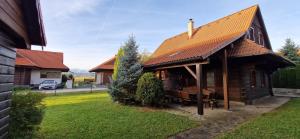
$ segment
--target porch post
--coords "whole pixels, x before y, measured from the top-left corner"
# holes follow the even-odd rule
[[[202,90],[203,86],[202,82],[203,82],[202,78],[203,76],[202,65],[200,64],[196,64],[196,74],[197,88],[199,91],[199,93],[197,95],[197,101],[198,113],[199,115],[203,115],[204,111],[203,113],[203,101],[202,94],[203,96]]]
[[[272,88],[272,80],[271,73],[267,73],[268,83],[269,92],[271,96],[274,96]]]
[[[228,65],[227,61],[228,63],[227,58],[227,51],[225,48],[222,60],[223,74],[223,85],[224,101],[224,109],[229,110],[230,106],[229,107],[228,91],[228,67],[227,63]]]

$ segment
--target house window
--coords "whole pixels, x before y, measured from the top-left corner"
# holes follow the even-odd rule
[[[162,72],[161,70],[161,80],[165,80],[167,77],[167,71],[163,70]]]
[[[248,37],[247,38],[253,41],[255,41],[255,34],[253,26],[252,28],[251,26],[248,32]]]
[[[160,79],[160,71],[156,71],[156,73],[155,73],[157,78]]]
[[[256,73],[254,69],[252,72],[251,70],[250,78],[250,82],[251,88],[257,87],[256,86]]]
[[[215,80],[214,71],[211,71],[207,72],[207,76],[206,74],[207,78],[207,87],[215,87]]]
[[[259,33],[259,44],[264,46],[264,37],[262,33],[260,31]]]
[[[40,74],[40,78],[61,78],[61,73],[59,72],[55,72],[41,71]]]

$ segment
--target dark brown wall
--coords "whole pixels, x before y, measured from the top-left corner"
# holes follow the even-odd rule
[[[14,76],[14,68],[15,64],[16,52],[14,47],[16,47],[14,41],[8,36],[6,32],[4,32],[0,27],[0,138],[8,136],[7,135],[9,119],[9,108],[11,100],[11,89],[13,88]]]
[[[246,64],[242,67],[241,74],[241,92],[243,97],[244,95],[244,99],[247,105],[248,104],[252,104],[252,102],[253,100],[261,97],[270,95],[269,88],[268,89],[269,84],[267,79],[267,75],[265,78],[265,83],[266,83],[264,87],[261,86],[261,75],[260,77],[261,72],[265,72],[265,70],[263,69],[257,68],[255,65],[255,63],[248,63],[250,64]],[[256,79],[256,84],[253,88],[251,85],[251,71],[255,71]]]
[[[1,21],[5,24],[17,34],[27,42],[27,44],[30,44],[25,22],[24,20],[24,16],[22,12],[20,4],[20,0],[0,0],[0,21]]]
[[[241,87],[240,80],[240,67],[238,65],[232,64],[233,65],[229,65],[228,74],[228,82],[229,98],[230,100],[241,101],[242,101],[241,94],[241,90],[240,92]],[[229,64],[231,64],[230,62]]]
[[[30,85],[31,71],[30,69],[26,68],[17,68],[16,66],[15,70],[14,81],[14,85]]]

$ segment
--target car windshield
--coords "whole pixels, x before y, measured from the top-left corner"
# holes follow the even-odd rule
[[[46,80],[42,82],[44,83],[42,84],[51,84],[55,82],[52,80]]]

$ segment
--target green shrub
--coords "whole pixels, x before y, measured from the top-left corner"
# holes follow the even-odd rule
[[[62,81],[60,82],[65,83],[66,83],[68,79],[68,78],[66,74],[63,74],[62,77]]]
[[[27,89],[27,91],[31,90],[30,87],[24,87],[18,86],[20,87],[15,87],[14,86],[13,91],[17,92],[20,91],[26,91]]]
[[[137,88],[136,96],[136,100],[142,103],[142,105],[145,105],[158,106],[163,104],[164,94],[163,85],[161,80],[157,79],[153,73],[144,73],[138,81]]]
[[[41,122],[43,118],[44,112],[44,106],[42,103],[42,101],[45,96],[44,94],[32,92],[28,90],[24,90],[26,91],[14,91],[12,95],[12,99],[10,113],[10,121],[9,134],[9,138],[32,138],[35,134],[35,132],[39,129],[39,125]]]

